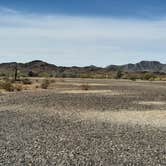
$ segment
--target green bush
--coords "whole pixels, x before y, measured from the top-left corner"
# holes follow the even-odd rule
[[[156,76],[152,73],[146,73],[145,75],[144,73],[143,80],[148,80],[152,81],[155,80]]]
[[[0,77],[5,77],[7,75],[4,73],[0,73]]]
[[[51,76],[50,74],[46,72],[43,72],[39,74],[39,77],[43,77],[47,78]]]
[[[139,78],[137,76],[133,75],[129,76],[128,75],[128,79],[130,79],[131,81],[135,81]]]
[[[115,76],[116,79],[121,79],[123,75],[122,71],[119,69],[116,74],[116,78]]]

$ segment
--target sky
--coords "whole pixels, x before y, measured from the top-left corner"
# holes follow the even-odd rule
[[[13,61],[22,62],[27,62],[33,60],[41,60],[61,66],[83,66],[94,65],[103,67],[112,64],[118,64],[135,63],[144,60],[156,60],[166,64],[166,1],[164,0],[82,0],[0,0],[0,62],[9,62]]]

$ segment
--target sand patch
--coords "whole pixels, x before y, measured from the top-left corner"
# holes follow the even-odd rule
[[[139,102],[138,103],[138,104],[145,105],[166,105],[166,102],[158,101],[141,101]]]
[[[74,94],[83,93],[112,93],[112,91],[110,90],[65,90],[60,92],[61,93],[70,93]]]
[[[126,93],[117,92],[110,90],[62,90],[64,91],[60,91],[57,93],[66,94],[94,94],[109,95],[126,95]]]
[[[55,85],[62,85],[75,86],[82,86],[84,84],[88,84],[90,86],[111,86],[111,84],[106,84],[102,83],[104,84],[100,83],[87,83],[85,82],[81,83],[75,82],[77,83],[71,82],[55,82]]]
[[[126,124],[137,125],[135,124],[144,125],[150,125],[154,127],[166,127],[166,111],[131,111],[127,111],[123,110],[125,111],[111,112],[101,112],[95,111],[81,112],[80,114],[80,118],[86,120],[95,120],[104,122],[108,122],[122,124]]]

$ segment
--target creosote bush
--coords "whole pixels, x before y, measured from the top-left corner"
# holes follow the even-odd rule
[[[22,85],[20,84],[18,84],[14,86],[14,89],[17,91],[22,91],[23,89]]]
[[[51,82],[47,79],[43,80],[43,81],[41,85],[42,90],[43,89],[47,89],[49,87],[50,83]]]
[[[123,75],[122,71],[119,69],[116,74],[115,78],[117,79],[121,79]]]
[[[56,83],[56,80],[55,79],[51,79],[50,82],[51,83]]]
[[[32,81],[30,79],[26,78],[27,79],[23,79],[22,82],[24,85],[28,85],[32,84]]]
[[[5,90],[9,92],[13,92],[15,88],[14,88],[13,84],[9,81],[1,81],[0,84],[0,88]]]
[[[23,88],[21,84],[13,84],[12,81],[8,81],[10,80],[6,81],[1,81],[0,84],[0,89],[4,89],[4,90],[9,92],[18,91],[22,91],[23,89]]]
[[[147,80],[152,81],[157,77],[152,73],[145,73],[143,77],[143,80]]]
[[[131,76],[128,78],[132,81],[136,81],[137,79],[137,77],[135,76]]]
[[[90,86],[87,84],[89,83],[85,84],[82,84],[81,86],[81,90],[86,90],[86,91],[90,89]]]

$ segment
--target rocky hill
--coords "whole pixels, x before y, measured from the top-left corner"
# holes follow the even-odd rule
[[[165,73],[166,75],[166,64],[163,64],[157,61],[142,61],[138,63],[134,64],[119,65],[111,65],[104,68],[93,66],[93,65],[85,67],[76,67],[78,66],[69,67],[55,66],[57,65],[47,63],[39,60],[36,60],[31,62],[25,63],[18,63],[17,66],[19,71],[22,75],[35,76],[41,76],[45,75],[52,76],[73,76],[77,77],[77,75],[82,74],[90,74],[88,73],[94,74],[92,73],[99,74],[103,74],[120,70],[126,72],[130,73],[135,72],[146,72],[161,73]],[[12,74],[16,65],[16,62],[12,62],[10,63],[4,63],[0,64],[0,74],[3,75],[10,75]]]
[[[158,73],[156,72],[162,73],[166,73],[166,64],[163,64],[157,61],[141,61],[141,62],[134,64],[128,64],[119,66],[117,65],[111,65],[107,67],[106,66],[107,70],[119,70],[119,69],[126,72],[149,72]]]

